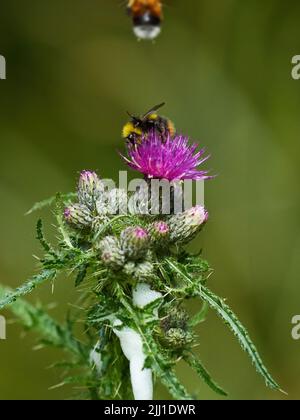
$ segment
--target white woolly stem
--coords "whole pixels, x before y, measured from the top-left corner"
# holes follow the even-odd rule
[[[148,368],[144,368],[146,357],[143,347],[143,341],[141,335],[131,328],[124,326],[124,328],[114,328],[114,332],[120,340],[121,347],[124,354],[129,361],[130,365],[130,371],[132,387],[135,400],[153,400],[153,386],[152,371]],[[134,305],[140,308],[143,308],[163,296],[159,293],[150,289],[149,285],[143,283],[139,283],[133,292],[133,301]],[[119,320],[115,320],[114,327],[121,327],[123,323]]]

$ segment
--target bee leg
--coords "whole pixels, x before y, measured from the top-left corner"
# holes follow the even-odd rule
[[[167,138],[167,130],[163,126],[159,124],[158,126],[157,124],[157,131],[159,134],[163,143],[165,143]]]

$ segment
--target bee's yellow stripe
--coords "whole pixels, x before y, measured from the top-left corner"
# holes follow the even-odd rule
[[[168,120],[168,129],[171,136],[174,136],[176,133],[176,129],[174,123],[170,120]]]
[[[142,135],[142,130],[139,128],[135,127],[133,123],[132,122],[128,122],[123,128],[122,135],[124,139],[128,138],[130,134],[136,134],[140,136]]]
[[[147,118],[147,119],[151,120],[155,120],[158,119],[158,115],[155,113],[151,113],[153,114],[149,114]]]

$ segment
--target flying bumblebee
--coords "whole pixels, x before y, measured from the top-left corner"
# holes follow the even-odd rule
[[[159,0],[129,0],[127,8],[129,14],[132,18],[133,22],[133,27],[135,35],[140,39],[147,40],[153,40],[160,34],[161,30],[161,24],[163,19],[162,2]]]
[[[172,138],[175,134],[175,128],[173,122],[167,118],[158,115],[157,111],[166,104],[162,103],[152,108],[145,114],[139,117],[134,116],[129,113],[128,114],[132,119],[124,125],[122,135],[125,140],[132,144],[139,144],[144,136],[147,136],[148,132],[156,131],[164,140],[169,134]]]

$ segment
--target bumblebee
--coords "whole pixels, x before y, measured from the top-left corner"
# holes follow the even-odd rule
[[[133,22],[133,27],[135,35],[140,39],[147,40],[153,40],[160,34],[161,30],[161,23],[163,19],[162,4],[161,0],[129,0],[127,8],[129,14],[132,18]]]
[[[172,138],[175,134],[175,129],[174,125],[172,121],[164,117],[158,115],[157,111],[166,104],[162,103],[150,109],[147,113],[140,117],[133,116],[129,112],[128,115],[130,116],[131,120],[124,125],[122,135],[125,140],[132,144],[139,144],[144,136],[147,136],[148,132],[156,131],[164,140],[169,134]]]

